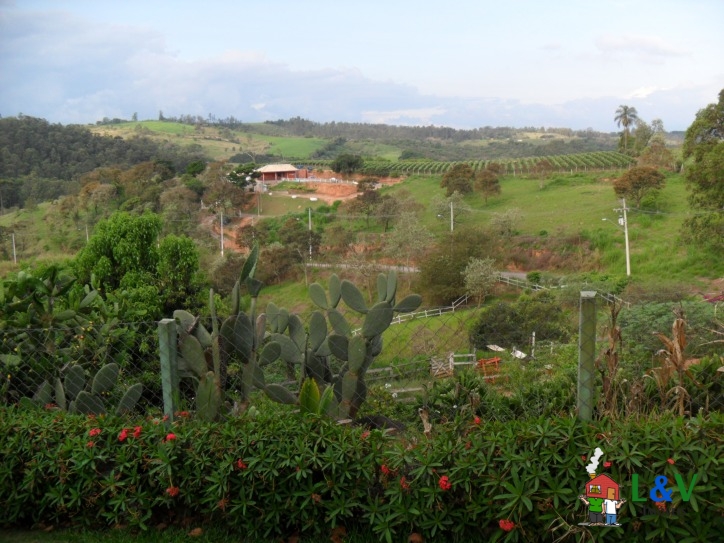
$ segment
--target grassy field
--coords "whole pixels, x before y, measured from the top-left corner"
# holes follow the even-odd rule
[[[625,274],[625,238],[623,230],[617,222],[621,205],[612,188],[612,180],[619,172],[597,172],[557,175],[545,181],[542,189],[539,180],[517,177],[505,177],[501,182],[501,195],[489,198],[487,205],[479,194],[466,196],[466,201],[472,208],[472,212],[455,222],[460,225],[488,225],[494,216],[512,209],[520,210],[520,219],[516,229],[519,235],[544,238],[550,236],[583,236],[595,242],[605,272]],[[632,275],[633,279],[652,280],[666,278],[673,280],[694,280],[698,277],[718,278],[724,275],[724,257],[702,252],[698,247],[684,245],[680,240],[680,228],[689,211],[684,180],[681,175],[670,175],[656,202],[640,209],[630,209],[633,202],[627,202],[628,229]],[[384,190],[393,195],[404,189],[428,210],[433,199],[445,195],[439,185],[441,177],[412,176],[403,182]],[[420,221],[437,236],[449,231],[449,218],[439,219],[431,210],[420,215]]]

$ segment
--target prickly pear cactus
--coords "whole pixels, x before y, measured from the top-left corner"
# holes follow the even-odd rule
[[[282,346],[282,357],[288,364],[301,364],[300,379],[300,405],[305,394],[315,396],[307,378],[311,378],[323,397],[330,388],[329,399],[324,412],[343,419],[354,418],[368,391],[364,376],[374,360],[382,352],[382,335],[392,322],[395,313],[411,312],[418,308],[422,301],[419,295],[412,293],[396,304],[397,275],[393,272],[378,275],[377,284],[378,291],[377,302],[371,307],[367,306],[363,295],[354,284],[335,275],[330,278],[328,293],[318,282],[309,286],[310,299],[327,314],[318,311],[312,312],[307,335],[296,316],[270,305],[267,311],[272,332],[271,337]],[[354,331],[338,307],[341,300],[353,311],[364,315],[362,329]],[[331,373],[329,362],[330,355],[345,363],[337,376]]]
[[[72,413],[99,415],[107,414],[107,407],[103,399],[103,395],[110,392],[116,387],[120,369],[116,363],[110,363],[101,367],[90,382],[86,381],[85,369],[78,365],[72,365],[65,372],[64,378],[57,377],[54,387],[45,380],[40,386],[32,399],[25,398],[21,399],[21,405],[34,406],[42,406],[54,403],[59,409]],[[125,414],[133,410],[142,395],[143,387],[141,383],[136,383],[127,389],[114,411],[117,415]]]

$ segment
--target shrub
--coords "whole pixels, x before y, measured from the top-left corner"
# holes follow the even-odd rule
[[[340,524],[383,541],[398,541],[415,530],[429,541],[461,541],[482,540],[549,541],[593,535],[604,528],[577,526],[587,515],[578,497],[587,480],[587,456],[601,446],[606,463],[598,469],[620,483],[626,502],[619,517],[627,542],[657,539],[719,541],[724,524],[721,497],[724,487],[724,470],[720,458],[724,419],[720,414],[683,420],[667,416],[655,419],[582,423],[569,417],[549,417],[499,423],[470,418],[434,428],[428,439],[411,433],[398,437],[375,430],[344,426],[322,419],[293,415],[287,408],[261,403],[256,414],[224,423],[201,424],[182,415],[169,429],[159,420],[130,421],[118,418],[87,418],[55,412],[33,413],[7,409],[0,412],[0,502],[3,527],[65,522],[87,526],[126,524],[143,530],[157,522],[190,519],[232,527],[247,538],[321,534]],[[675,488],[664,513],[633,499],[630,484],[633,473],[639,476],[642,498],[657,475],[665,475],[671,483],[678,474],[686,485],[698,476],[688,503]]]

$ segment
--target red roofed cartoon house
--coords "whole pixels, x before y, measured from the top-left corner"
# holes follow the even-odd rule
[[[603,474],[596,476],[593,474],[589,474],[593,477],[586,483],[586,496],[598,498],[619,500],[619,485],[607,475]],[[609,496],[609,489],[613,490],[613,496]]]

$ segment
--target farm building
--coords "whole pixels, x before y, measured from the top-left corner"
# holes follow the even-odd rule
[[[275,181],[279,181],[293,179],[302,179],[307,178],[307,169],[299,169],[290,164],[269,164],[257,169],[257,170],[261,175],[260,181],[264,182]]]

